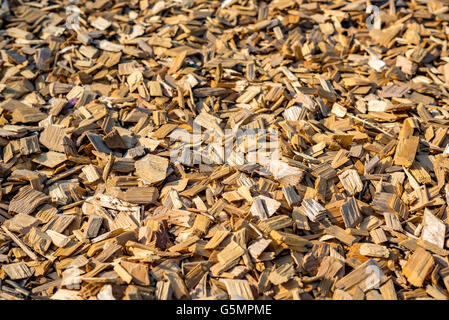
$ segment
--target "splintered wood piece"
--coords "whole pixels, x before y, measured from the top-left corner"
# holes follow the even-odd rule
[[[349,195],[353,195],[363,190],[363,185],[359,175],[356,170],[352,169],[351,169],[344,171],[342,174],[338,175],[339,178],[344,188],[349,194]]]
[[[303,200],[302,203],[301,207],[299,207],[299,211],[309,218],[312,222],[315,222],[320,220],[324,218],[327,214],[327,210],[318,202],[314,199],[309,198]]]
[[[192,228],[195,230],[200,232],[201,233],[205,234],[207,231],[211,222],[211,219],[208,217],[204,215],[200,214],[198,214],[195,219]]]
[[[28,186],[24,186],[20,190],[11,201],[8,208],[10,212],[17,213],[29,214],[33,213],[36,208],[40,205],[48,201],[50,197],[39,191],[35,190]]]
[[[274,285],[278,285],[286,282],[295,276],[296,272],[294,267],[292,263],[285,263],[280,266],[276,268],[270,273],[268,278],[270,282],[274,284]]]
[[[345,230],[337,226],[333,225],[328,227],[325,230],[326,234],[336,237],[338,240],[349,246],[353,244],[357,239],[353,236],[346,233]]]
[[[164,138],[177,128],[179,126],[177,126],[173,124],[165,124],[151,134],[151,137],[154,139],[160,139]],[[172,135],[169,136],[172,137]],[[190,142],[190,139],[189,140]]]
[[[161,86],[159,82],[155,81],[150,81],[149,83],[148,81],[149,92],[150,90],[150,95],[154,97],[159,97],[163,96],[163,94]]]
[[[386,242],[388,239],[383,229],[379,228],[378,228],[370,231],[370,235],[373,240],[374,243],[379,244]],[[393,215],[395,218],[395,215],[394,214],[390,214]]]
[[[168,207],[170,207],[174,209],[181,209],[183,206],[183,204],[179,198],[179,194],[178,193],[175,189],[171,189],[168,193],[163,202],[164,205]]]
[[[261,88],[256,86],[250,86],[246,91],[242,93],[236,101],[236,102],[241,103],[248,103],[261,92]]]
[[[245,252],[245,250],[234,241],[231,241],[224,249],[217,254],[218,261],[223,264],[225,264],[230,261],[232,261],[242,256]]]
[[[32,161],[42,165],[50,168],[54,168],[62,163],[67,160],[67,156],[63,153],[51,151],[45,153],[41,153],[35,157],[34,157]]]
[[[122,280],[129,284],[132,282],[133,278],[120,264],[115,264],[114,266],[114,270],[119,276]]]
[[[265,196],[261,195],[253,199],[253,203],[250,209],[252,215],[258,217],[263,220],[268,218],[272,216],[278,209],[281,205],[281,203],[280,202]]]
[[[89,131],[86,135],[92,145],[95,149],[96,151],[107,154],[113,153],[112,152],[106,145],[103,141],[102,137],[100,135],[90,132]]]
[[[21,262],[16,262],[18,263],[5,264],[1,267],[6,274],[11,280],[16,280],[25,279],[31,277],[33,273],[32,273],[30,269],[25,263]]]
[[[357,200],[353,197],[352,196],[349,200],[342,205],[340,210],[346,228],[352,228],[358,225],[362,220],[362,216],[359,209],[357,202]]]
[[[122,249],[122,245],[116,244],[112,242],[107,242],[104,246],[102,252],[95,258],[100,262],[107,262],[121,253]],[[134,250],[130,249],[128,249],[134,254]],[[141,259],[145,262],[147,260]]]
[[[46,48],[42,48],[38,50],[37,51],[34,57],[34,58],[36,62],[36,66],[39,70],[46,71],[50,67],[51,59],[51,53],[50,49]]]
[[[24,241],[37,252],[42,255],[45,255],[46,252],[49,248],[52,242],[52,239],[44,232],[34,227],[26,234],[25,238],[24,236]]]
[[[441,278],[442,278],[444,285],[446,289],[449,287],[449,267],[445,267],[445,268],[440,269],[438,273]]]
[[[418,246],[419,246],[436,254],[444,257],[449,255],[449,250],[446,250],[441,248],[433,243],[422,239],[418,239],[416,242]]]
[[[20,154],[26,156],[34,153],[38,153],[42,150],[40,150],[38,136],[34,135],[34,136],[23,138],[19,140],[20,146]]]
[[[365,294],[369,289],[377,288],[385,282],[386,277],[383,271],[379,266],[375,260],[370,259],[357,267],[347,275],[336,282],[335,285],[336,288],[342,290],[352,293],[356,290],[357,287],[361,289]]]
[[[271,238],[276,242],[284,245],[295,251],[303,252],[307,252],[307,249],[304,247],[309,244],[308,240],[300,236],[293,234],[285,232],[278,231],[273,229],[270,233]]]
[[[202,112],[195,118],[194,123],[195,123],[206,129],[210,130],[217,133],[219,136],[223,136],[223,132],[220,126],[221,120],[211,114],[204,112]],[[209,97],[209,94],[205,95]]]
[[[55,246],[63,248],[64,247],[70,242],[70,238],[66,236],[63,234],[56,232],[52,230],[47,230],[46,232],[47,234],[50,238],[52,242]]]
[[[418,150],[419,138],[418,136],[414,136],[406,138],[400,140],[396,148],[396,152],[394,158],[394,163],[397,165],[402,165],[406,167],[410,167],[413,163],[417,150]]]
[[[325,162],[317,166],[312,170],[311,174],[316,177],[320,177],[326,180],[330,180],[336,177],[338,172],[327,163]]]
[[[254,199],[253,204],[250,210],[254,216],[258,216],[259,218],[263,220],[268,218],[268,210],[264,204],[266,202],[263,200],[259,197],[260,198]]]
[[[6,31],[9,36],[16,38],[24,39],[28,40],[32,40],[34,37],[34,35],[30,32],[17,28],[8,28],[7,31]]]
[[[230,300],[254,300],[253,291],[252,291],[249,283],[248,280],[238,279],[220,279],[220,281],[224,283]]]
[[[107,147],[111,149],[120,148],[124,149],[127,148],[127,147],[124,141],[118,132],[119,131],[115,128],[114,128],[103,137],[103,141]]]
[[[148,286],[150,283],[149,275],[149,271],[148,267],[142,264],[138,263],[134,263],[126,261],[121,261],[120,263],[123,268],[132,276],[134,282],[138,285]]]
[[[3,225],[9,229],[10,231],[22,234],[24,234],[28,233],[31,228],[38,226],[40,223],[40,221],[34,217],[31,216],[27,214],[21,213],[19,213],[12,218],[8,220],[5,221]]]
[[[410,172],[417,181],[422,184],[431,184],[432,180],[431,177],[427,171],[426,168],[424,168],[420,162],[414,161],[412,165],[409,170]]]
[[[289,206],[292,207],[300,203],[301,199],[300,197],[295,190],[296,189],[292,186],[285,186],[281,189],[283,190],[284,196]]]
[[[39,139],[40,143],[52,151],[55,151],[63,153],[65,152],[64,143],[64,138],[66,135],[66,130],[63,128],[53,125],[46,127],[42,133],[41,134]]]
[[[82,168],[83,173],[86,175],[86,178],[89,183],[93,183],[99,181],[101,177],[97,168],[93,165],[89,165]]]
[[[384,258],[388,258],[390,254],[389,250],[384,246],[378,245],[379,244],[365,243],[361,243],[359,249],[360,254],[366,256],[371,257]]]
[[[50,298],[52,300],[85,300],[79,295],[79,291],[77,290],[72,290],[59,288]]]
[[[112,285],[104,285],[100,290],[97,295],[98,300],[117,300],[113,294],[112,287]]]
[[[177,273],[171,272],[166,272],[165,275],[166,278],[169,282],[172,289],[173,289],[173,293],[176,299],[185,299],[190,297],[188,290],[184,282],[179,276]]]
[[[180,210],[170,210],[169,213],[169,220],[172,224],[181,226],[186,227],[192,227],[194,222],[195,217],[193,213],[188,211]]]
[[[169,281],[158,281],[156,284],[156,296],[157,300],[169,300],[172,296],[173,292]]]
[[[192,236],[177,244],[170,247],[169,250],[170,251],[174,252],[181,251],[185,250],[184,251],[199,240],[200,239],[196,236]]]
[[[285,215],[277,215],[259,222],[258,225],[261,231],[266,232],[264,233],[269,233],[273,230],[279,230],[288,227],[292,226],[293,222],[292,220],[289,216]]]
[[[379,288],[382,296],[383,301],[384,300],[398,300],[397,294],[395,289],[393,281],[391,279],[386,282]]]
[[[384,216],[386,225],[393,230],[401,232],[403,231],[403,229],[399,219],[397,215],[393,213],[389,212],[384,212],[383,214]]]
[[[46,118],[46,114],[41,112],[36,108],[24,107],[26,108],[17,108],[12,111],[12,123],[33,123],[38,122]],[[14,97],[23,95],[25,93],[29,91],[19,84],[21,83],[16,83],[16,84],[12,89]],[[15,92],[19,92],[16,96]]]
[[[33,260],[38,260],[38,256],[21,240],[11,232],[3,225],[2,227],[1,227],[4,231],[20,248]]]
[[[168,159],[158,156],[148,154],[143,158],[135,162],[136,175],[144,181],[145,183],[152,184],[159,182],[165,179],[167,174],[168,163]]]
[[[90,214],[89,217],[87,224],[85,227],[84,235],[87,239],[94,238],[96,237],[102,224],[103,220],[104,219],[100,216],[95,214]]]
[[[76,218],[75,216],[71,215],[67,215],[59,214],[61,215],[56,215],[51,218],[43,227],[42,230],[44,231],[51,230],[55,231],[59,233],[63,233],[66,229]]]
[[[330,279],[334,278],[343,269],[344,265],[343,261],[342,261],[335,257],[329,256],[325,256],[322,260],[320,265],[317,271],[317,275],[315,276]]]
[[[434,266],[434,260],[431,254],[422,248],[418,248],[410,257],[407,261],[407,263],[403,266],[402,271],[404,275],[411,284],[417,287],[422,287],[424,281]]]
[[[353,298],[351,294],[345,291],[340,289],[336,289],[334,292],[333,297],[332,295],[333,300],[353,300]]]
[[[305,215],[301,213],[299,208],[297,207],[293,209],[293,216],[294,224],[296,227],[296,228],[304,230],[310,230],[310,225],[309,227],[308,219]]]
[[[203,279],[206,274],[207,276],[206,266],[210,264],[208,263],[198,263],[186,274],[185,281],[187,288],[191,289],[198,285],[202,278]]]
[[[214,249],[218,247],[222,242],[230,233],[228,230],[217,230],[214,235],[207,243],[204,248],[207,249]]]
[[[150,204],[156,202],[159,195],[158,189],[153,187],[132,187],[123,192],[118,194],[117,197],[122,200],[130,203],[143,204]]]
[[[391,212],[395,214],[400,218],[405,220],[408,216],[408,212],[407,208],[404,204],[401,199],[397,197],[394,193],[389,193],[381,192],[376,194],[373,200],[373,209],[380,212]]]
[[[449,298],[447,295],[447,294],[440,286],[430,285],[430,284],[426,286],[426,293],[433,297],[434,299],[439,300],[448,300]]]
[[[255,259],[257,259],[268,246],[270,245],[271,241],[270,239],[258,238],[260,239],[258,239],[250,245],[248,247],[248,251],[251,256]]]
[[[168,71],[169,74],[172,74],[177,72],[182,65],[187,55],[187,50],[185,50],[178,54],[174,59]]]
[[[426,208],[424,211],[423,224],[423,228],[421,234],[421,238],[426,241],[430,242],[436,245],[441,248],[445,247],[444,246],[444,241],[446,233],[446,224],[434,215]]]

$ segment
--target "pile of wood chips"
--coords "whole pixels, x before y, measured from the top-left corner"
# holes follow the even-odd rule
[[[448,3],[443,0],[385,1],[217,0],[46,0],[3,0],[0,10],[0,192],[0,299],[227,299],[449,299],[449,241],[447,232],[449,195],[449,104]],[[238,129],[242,132],[278,132],[279,159],[262,163],[249,163],[243,155],[260,146],[248,137],[233,139]],[[237,157],[223,159],[220,147],[231,145]],[[173,151],[195,150],[172,158]],[[273,163],[281,167],[282,174],[272,168]]]

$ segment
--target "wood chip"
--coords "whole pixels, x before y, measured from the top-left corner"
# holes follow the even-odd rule
[[[423,282],[430,272],[434,265],[434,260],[431,254],[422,248],[418,248],[411,256],[407,261],[406,265],[401,269],[404,275],[411,284],[417,287],[422,286]]]
[[[165,179],[166,177],[168,165],[168,160],[162,157],[151,155],[150,154],[135,162],[136,175],[142,179],[145,183],[152,184],[159,182]]]

